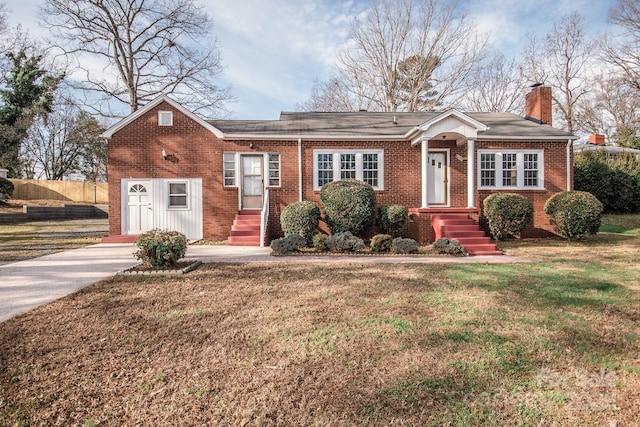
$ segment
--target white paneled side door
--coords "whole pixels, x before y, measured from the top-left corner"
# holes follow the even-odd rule
[[[140,234],[153,229],[152,181],[148,180],[127,181],[126,187],[127,219],[126,234]]]

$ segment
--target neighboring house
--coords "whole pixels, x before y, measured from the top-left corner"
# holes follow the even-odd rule
[[[457,213],[479,221],[483,199],[494,192],[504,191],[520,193],[531,199],[535,210],[533,224],[525,230],[527,236],[544,236],[554,231],[542,210],[545,202],[554,193],[572,189],[572,134],[551,127],[551,89],[542,85],[527,94],[527,118],[508,113],[465,113],[454,110],[441,112],[391,113],[358,112],[342,113],[315,112],[282,113],[279,120],[203,120],[166,96],[156,99],[107,130],[104,135],[108,140],[109,223],[113,242],[120,236],[134,236],[153,228],[177,230],[194,239],[228,240],[233,244],[268,244],[269,240],[281,236],[279,217],[285,205],[302,200],[318,201],[321,185],[334,180],[356,178],[372,184],[379,204],[400,204],[409,208],[410,218],[405,235],[423,243],[433,241],[436,235],[432,226],[432,215]],[[260,225],[263,241],[246,224],[254,222]]]
[[[609,154],[609,158],[612,159],[617,156],[627,153],[633,155],[636,159],[640,160],[640,150],[631,148],[608,145],[605,144],[605,136],[600,134],[590,134],[588,140],[589,141],[576,141],[573,147],[574,153],[578,153],[586,151],[596,151],[601,150],[606,152]]]

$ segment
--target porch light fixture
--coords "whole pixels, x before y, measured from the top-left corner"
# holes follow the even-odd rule
[[[162,149],[162,154],[161,152],[163,160],[167,160],[167,155],[168,157],[166,150],[164,149]]]
[[[253,142],[250,142],[249,147],[250,149],[254,149],[254,145]]]

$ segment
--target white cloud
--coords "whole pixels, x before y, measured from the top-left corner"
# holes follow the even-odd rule
[[[214,33],[217,37],[225,69],[222,83],[230,85],[238,101],[231,106],[237,118],[275,118],[281,110],[291,110],[296,102],[302,102],[309,97],[314,80],[330,78],[336,64],[337,54],[347,44],[349,27],[355,17],[360,16],[372,5],[372,0],[222,0],[201,0],[214,22]],[[475,19],[481,32],[491,32],[494,47],[509,55],[519,55],[526,44],[526,33],[536,33],[542,38],[562,16],[574,12],[584,14],[588,32],[597,35],[606,29],[607,12],[617,0],[462,0],[469,14]],[[5,0],[9,10],[9,25],[20,23],[31,32],[32,37],[44,36],[37,22],[38,5],[43,5],[44,0]]]

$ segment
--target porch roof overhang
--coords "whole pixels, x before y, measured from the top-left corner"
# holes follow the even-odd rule
[[[490,129],[487,125],[469,116],[454,109],[444,112],[416,127],[407,137],[411,142],[412,145],[416,145],[425,139],[430,140],[442,135],[447,139],[459,142],[463,142],[469,139],[477,139],[479,132],[484,132]]]

